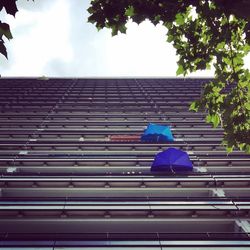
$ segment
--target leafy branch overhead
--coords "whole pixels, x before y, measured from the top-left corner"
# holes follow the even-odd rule
[[[4,55],[7,59],[7,51],[4,42],[4,37],[10,40],[11,38],[12,40],[12,36],[9,25],[6,23],[2,23],[0,20],[0,53]],[[0,3],[0,10],[1,12],[4,8],[6,12],[6,13],[11,15],[15,16],[15,15],[17,11],[16,0],[1,0]]]
[[[6,23],[1,22],[1,19],[0,22],[0,53],[6,57],[7,59],[7,52],[4,41],[4,38],[6,38],[9,40],[13,38],[11,33],[9,25]],[[15,16],[18,10],[16,4],[17,0],[0,0],[0,11],[4,11],[8,14]],[[30,0],[26,0],[28,1]]]
[[[244,67],[244,58],[250,51],[250,1],[246,0],[162,0],[92,0],[90,8],[88,10],[90,14],[89,18],[89,22],[94,23],[98,30],[105,28],[110,28],[113,35],[126,32],[126,24],[130,20],[138,24],[147,19],[155,25],[160,23],[167,28],[167,41],[173,45],[179,57],[177,75],[185,75],[193,71],[208,69],[213,65],[215,69],[215,75],[214,79],[207,83],[204,87],[201,98],[191,104],[190,109],[194,111],[207,111],[206,121],[212,123],[214,127],[221,126],[224,130],[224,143],[227,147],[228,151],[238,148],[250,152],[250,73],[248,69]]]

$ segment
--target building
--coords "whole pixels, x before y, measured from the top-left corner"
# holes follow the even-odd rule
[[[242,152],[236,151],[228,155],[221,145],[222,129],[214,129],[204,122],[204,114],[188,112],[190,101],[199,98],[202,84],[208,79],[182,79],[178,78],[160,79],[54,79],[14,78],[12,79],[0,79],[0,100],[1,106],[0,121],[0,197],[0,246],[5,249],[44,249],[48,250],[71,249],[200,249],[250,249],[250,157]],[[174,147],[187,151],[195,167],[193,173],[185,174],[151,174],[150,167],[156,153],[170,147]],[[149,122],[171,125],[175,141],[167,144],[155,143],[142,143],[137,139]]]

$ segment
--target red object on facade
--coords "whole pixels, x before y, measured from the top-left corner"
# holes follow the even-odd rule
[[[121,142],[140,141],[141,139],[141,135],[110,135],[109,137],[110,141]]]

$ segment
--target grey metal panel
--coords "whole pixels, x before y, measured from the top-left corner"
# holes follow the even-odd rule
[[[153,202],[149,200],[145,207],[155,210],[155,215],[151,214],[142,220],[137,218],[129,211],[138,209],[125,203],[122,209],[127,210],[126,220],[109,218],[118,214],[106,214],[107,218],[94,217],[83,220],[65,218],[66,214],[46,214],[50,216],[58,216],[58,220],[39,218],[37,213],[18,214],[19,218],[0,218],[0,230],[29,230],[33,229],[38,232],[45,231],[86,231],[90,228],[92,232],[109,230],[114,231],[131,230],[135,232],[142,229],[146,231],[155,230],[162,231],[166,229],[170,232],[175,229],[180,232],[194,230],[203,231],[238,232],[242,230],[236,222],[241,217],[248,216],[250,209],[248,201],[237,200],[233,198],[249,198],[250,182],[250,158],[240,151],[227,155],[220,145],[222,130],[213,130],[204,121],[205,113],[190,113],[188,109],[189,103],[200,95],[200,86],[209,79],[170,79],[52,79],[45,81],[37,79],[1,79],[0,94],[1,109],[0,114],[0,147],[1,151],[0,156],[0,185],[3,197],[80,197],[121,197],[147,198],[154,197],[169,199],[173,197],[192,198],[200,199],[197,203],[193,202],[186,203],[180,200],[175,203],[164,200]],[[180,176],[151,177],[150,166],[156,152],[162,151],[168,147],[174,147],[189,151],[195,167],[192,177],[187,177],[185,173]],[[110,142],[110,134],[140,134],[148,122],[153,122],[171,125],[176,139],[175,143],[163,144],[132,142]],[[168,209],[177,210],[181,207],[197,219],[189,219],[184,213],[181,219],[176,217],[169,218]],[[55,201],[52,210],[72,209],[77,205],[69,202],[61,205]],[[236,208],[237,213],[227,213],[225,219],[216,219],[217,213]],[[199,243],[207,247],[211,242],[183,242],[182,247],[190,245],[197,248]],[[228,199],[228,203],[217,203],[211,200],[217,196]],[[168,244],[177,248],[176,242],[161,242],[163,250]],[[104,176],[100,178],[85,177],[91,173]],[[123,177],[106,178],[107,175],[122,174]],[[225,243],[228,247],[238,243],[226,241],[220,244]],[[209,213],[203,214],[203,206],[209,207]],[[36,206],[27,203],[25,207],[31,209]],[[45,206],[38,203],[35,208],[38,210]],[[196,208],[202,214],[192,214]],[[114,212],[116,204],[108,207]],[[204,198],[209,199],[206,204],[202,204]],[[85,159],[76,154],[85,154]],[[73,178],[74,173],[82,176]],[[64,177],[54,177],[63,173]],[[79,203],[77,208],[84,209]],[[47,177],[36,177],[43,174]],[[163,216],[157,219],[152,216]],[[16,209],[12,206],[8,211]],[[20,204],[15,208],[21,209]],[[208,216],[208,220],[201,217]]]
[[[234,219],[187,219],[183,218],[179,219],[166,219],[162,218],[158,219],[152,218],[142,219],[132,218],[118,219],[120,218],[112,219],[108,218],[104,219],[103,218],[89,219],[60,219],[32,218],[30,219],[2,219],[0,222],[1,225],[0,232],[23,232],[23,228],[25,227],[25,232],[33,233],[37,232],[44,233],[51,233],[55,232],[60,233],[69,233],[76,232],[80,233],[103,232],[142,232],[179,232],[177,233],[186,232],[234,232]]]

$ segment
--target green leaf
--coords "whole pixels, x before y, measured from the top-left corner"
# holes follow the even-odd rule
[[[224,41],[220,43],[219,43],[216,48],[216,49],[220,49],[219,50],[224,48],[225,46],[225,42]]]
[[[234,57],[233,60],[234,65],[243,64],[243,59],[241,57],[237,56],[238,57]]]
[[[250,154],[250,145],[246,145],[245,150],[246,153]]]
[[[250,103],[246,103],[246,105],[245,105],[247,110],[249,110],[250,112]]]
[[[171,43],[174,39],[174,36],[170,35],[168,35],[167,42]]]
[[[126,9],[125,14],[126,16],[131,17],[135,15],[134,11],[134,7],[132,6],[130,6]]]
[[[185,23],[185,19],[183,15],[180,13],[178,13],[175,17],[175,21],[177,25],[183,25]]]
[[[223,60],[226,64],[231,65],[232,65],[232,62],[230,57],[228,54],[228,57],[223,57]]]
[[[240,143],[239,146],[240,150],[244,150],[245,146],[246,148],[246,143]]]
[[[198,101],[193,101],[195,102],[192,102],[189,108],[190,111],[194,111],[197,112],[199,108],[199,104]]]
[[[9,40],[13,38],[11,33],[9,25],[5,23],[0,23],[0,35],[4,35],[8,40],[9,38]]]
[[[125,34],[127,29],[125,25],[121,25],[120,27],[119,25],[119,30],[120,32]]]
[[[212,118],[212,116],[211,115],[207,115],[206,118],[206,122],[209,123],[211,122]]]
[[[158,15],[156,16],[155,17],[153,21],[152,20],[153,24],[157,25],[155,24],[157,24],[161,21],[161,17],[162,16]]]
[[[7,55],[7,51],[3,41],[0,40],[0,53],[3,55],[7,58],[8,58]]]
[[[218,127],[219,123],[220,123],[220,119],[219,115],[216,114],[212,116],[212,120],[211,120],[213,124],[214,127]]]
[[[169,31],[171,29],[173,25],[172,22],[165,22],[164,25]]]
[[[232,152],[234,147],[233,146],[229,147],[231,146],[227,146],[226,149],[227,153],[231,153]]]
[[[88,21],[89,23],[94,24],[96,23],[96,20],[95,20],[90,17],[89,16]]]
[[[225,96],[221,94],[220,94],[217,99],[217,102],[215,103],[223,103],[224,99]]]
[[[95,26],[97,27],[98,32],[103,29],[103,27],[99,25]]]
[[[176,74],[177,76],[184,73],[184,69],[182,65],[179,65],[178,70],[177,68]]]
[[[246,44],[243,49],[243,51],[246,53],[244,54],[248,54],[250,51],[250,45],[248,44]]]
[[[118,34],[118,30],[117,26],[113,26],[112,29],[112,34],[111,32],[112,36],[114,36]]]
[[[92,7],[90,7],[86,10],[91,14],[95,13],[94,12],[94,8]]]

